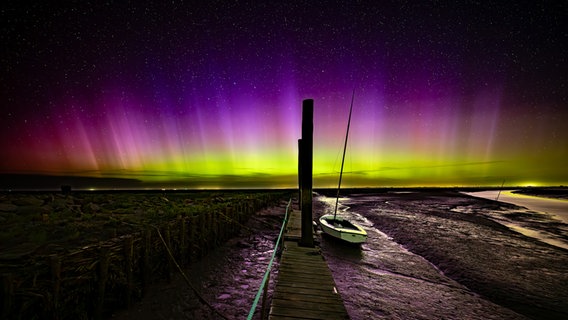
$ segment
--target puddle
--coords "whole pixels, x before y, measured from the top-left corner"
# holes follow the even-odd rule
[[[533,238],[548,244],[568,250],[568,225],[560,222],[552,216],[548,214],[537,212],[523,208],[513,209],[501,208],[498,210],[490,210],[483,208],[474,208],[470,206],[457,207],[450,210],[456,212],[474,214],[481,214],[506,227],[525,236]]]

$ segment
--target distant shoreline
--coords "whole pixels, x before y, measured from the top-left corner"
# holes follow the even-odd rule
[[[0,174],[0,192],[61,192],[63,187],[68,186],[73,192],[165,192],[221,191],[274,190],[294,190],[298,187],[277,186],[269,181],[255,182],[245,180],[241,181],[233,175],[227,182],[218,183],[209,182],[205,179],[188,180],[187,184],[177,181],[160,183],[156,182],[146,182],[139,179],[129,178],[104,177],[43,175],[38,174]],[[501,186],[425,186],[421,187],[385,186],[383,187],[348,187],[340,189],[342,194],[357,193],[383,193],[397,191],[432,191],[436,190],[470,192],[489,190],[500,190]],[[507,189],[515,189],[517,193],[553,198],[568,199],[568,186],[559,186],[528,187],[520,186],[507,186]],[[325,194],[338,192],[336,188],[319,187],[315,186],[313,190],[319,193]]]
[[[541,188],[527,187],[528,188],[523,188],[515,191],[512,193],[516,193],[526,195],[541,197],[545,198],[560,199],[568,199],[568,187],[545,187]]]

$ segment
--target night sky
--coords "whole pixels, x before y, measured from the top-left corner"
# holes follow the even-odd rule
[[[528,1],[524,3],[461,1],[351,1],[333,3],[326,1],[168,1],[70,1],[68,6],[41,1],[31,4],[20,1],[3,1],[0,7],[0,173],[10,173],[135,178],[156,186],[185,186],[197,188],[250,187],[294,187],[297,180],[297,140],[301,135],[301,100],[314,98],[314,187],[330,187],[336,184],[351,95],[355,89],[354,107],[344,178],[344,186],[463,186],[510,185],[568,185],[568,26],[568,6],[565,1]]]

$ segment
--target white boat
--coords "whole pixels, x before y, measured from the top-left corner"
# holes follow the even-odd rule
[[[357,244],[365,242],[367,237],[366,231],[360,226],[337,214],[340,186],[341,188],[342,175],[344,164],[351,118],[354,96],[354,92],[353,94],[349,114],[348,122],[345,139],[343,154],[340,173],[337,194],[334,214],[327,214],[320,217],[319,221],[323,232],[328,235],[348,242]]]
[[[322,229],[324,233],[333,237],[339,239],[346,241],[350,243],[359,244],[365,242],[367,238],[367,234],[365,230],[360,226],[349,221],[345,219],[340,215],[334,217],[334,214],[327,214],[320,217],[319,220]]]

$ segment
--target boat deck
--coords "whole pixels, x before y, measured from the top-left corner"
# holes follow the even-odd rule
[[[269,314],[269,319],[349,319],[342,300],[337,290],[332,276],[319,248],[302,247],[297,244],[301,234],[301,212],[293,209],[290,216],[285,236],[284,249],[281,258],[277,281]]]

